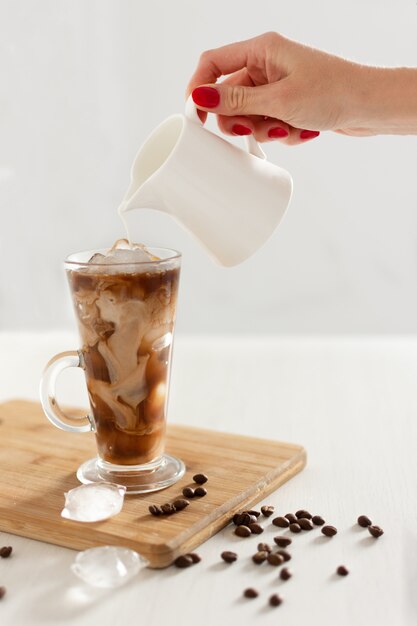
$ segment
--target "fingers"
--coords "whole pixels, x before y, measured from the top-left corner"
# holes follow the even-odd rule
[[[186,92],[187,97],[196,87],[206,84],[215,83],[220,76],[230,74],[236,72],[241,69],[247,67],[248,58],[251,47],[251,40],[245,40],[204,52],[201,56],[197,67],[188,85]]]
[[[225,134],[243,136],[253,134],[256,140],[260,142],[280,141],[288,145],[298,145],[316,137],[320,134],[319,132],[296,128],[280,120],[273,118],[266,118],[259,116],[236,116],[232,118],[225,116],[219,116],[218,122],[220,128]]]
[[[273,117],[279,117],[275,114],[280,111],[280,93],[283,89],[284,80],[268,85],[260,85],[255,87],[242,85],[231,85],[226,83],[222,83],[214,85],[200,85],[192,91],[192,97],[198,108],[209,112],[213,112],[219,115],[237,116],[238,115],[269,115]]]

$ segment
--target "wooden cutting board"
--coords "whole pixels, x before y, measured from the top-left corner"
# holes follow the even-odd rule
[[[300,471],[306,464],[306,453],[302,446],[178,425],[168,425],[167,451],[183,459],[187,468],[186,474],[177,484],[157,493],[127,496],[121,513],[106,521],[86,524],[63,519],[60,514],[64,504],[64,492],[79,485],[75,472],[81,463],[96,454],[94,435],[66,433],[53,427],[46,419],[39,404],[22,400],[14,400],[0,405],[0,530],[79,550],[98,545],[122,545],[133,549],[149,559],[151,567],[161,568],[167,566],[178,556],[194,549],[228,523],[235,512],[252,506]],[[203,498],[193,499],[185,510],[168,517],[152,517],[147,510],[150,504],[161,504],[179,497],[184,486],[192,483],[192,476],[200,471],[206,473],[210,481],[205,485],[209,493]]]

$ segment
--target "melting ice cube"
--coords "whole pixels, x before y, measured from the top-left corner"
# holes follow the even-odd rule
[[[101,546],[88,549],[79,553],[71,566],[72,572],[85,582],[95,587],[104,588],[113,588],[118,587],[128,582],[131,578],[137,574],[140,569],[148,564],[148,561],[142,557],[135,551],[123,547],[109,546]]]
[[[71,490],[65,494],[65,506],[61,513],[62,517],[76,521],[85,522],[95,522],[103,520],[118,514],[122,509],[126,488],[123,486],[107,482],[101,482],[82,485]]]

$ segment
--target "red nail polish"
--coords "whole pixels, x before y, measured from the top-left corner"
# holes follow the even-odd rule
[[[314,138],[320,135],[320,133],[319,131],[307,130],[302,130],[300,133],[300,138],[304,140]]]
[[[279,127],[275,127],[268,130],[268,137],[273,138],[280,138],[287,137],[289,133],[288,132],[288,131],[283,128]]]
[[[220,99],[220,94],[216,89],[211,87],[201,86],[194,89],[192,93],[192,97],[194,102],[197,106],[201,106],[205,108],[213,108],[219,105]]]
[[[249,135],[253,132],[250,128],[240,124],[237,124],[233,125],[232,130],[233,134],[241,136],[248,135]]]

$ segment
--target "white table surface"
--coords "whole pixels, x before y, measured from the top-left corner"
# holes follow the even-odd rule
[[[339,529],[337,537],[327,540],[317,530],[294,537],[291,566],[294,578],[284,583],[278,580],[278,569],[265,564],[257,566],[249,559],[259,541],[271,541],[278,530],[269,523],[263,535],[239,541],[229,527],[197,549],[203,561],[189,569],[143,570],[127,586],[115,591],[97,591],[79,582],[68,569],[75,556],[74,551],[2,533],[0,544],[14,546],[12,558],[0,561],[0,585],[7,586],[7,594],[0,602],[0,625],[59,624],[113,626],[135,624],[181,626],[260,623],[265,624],[340,626],[395,626],[417,624],[417,338],[380,338],[180,337],[176,338],[169,421],[302,443],[308,450],[308,465],[304,471],[265,500],[283,514],[303,507],[322,515]],[[0,333],[0,400],[22,397],[36,399],[40,370],[53,353],[79,345],[70,333],[23,334]],[[59,390],[63,401],[82,404],[85,399],[80,371],[63,375]],[[384,536],[376,541],[354,524],[358,515],[365,513],[386,530]],[[219,556],[224,549],[235,549],[241,558],[234,565],[224,565]],[[284,597],[284,603],[274,610],[268,606],[268,596],[276,590]],[[261,592],[256,601],[242,598],[242,590],[252,585]],[[338,564],[348,565],[351,574],[344,579],[333,574]]]

